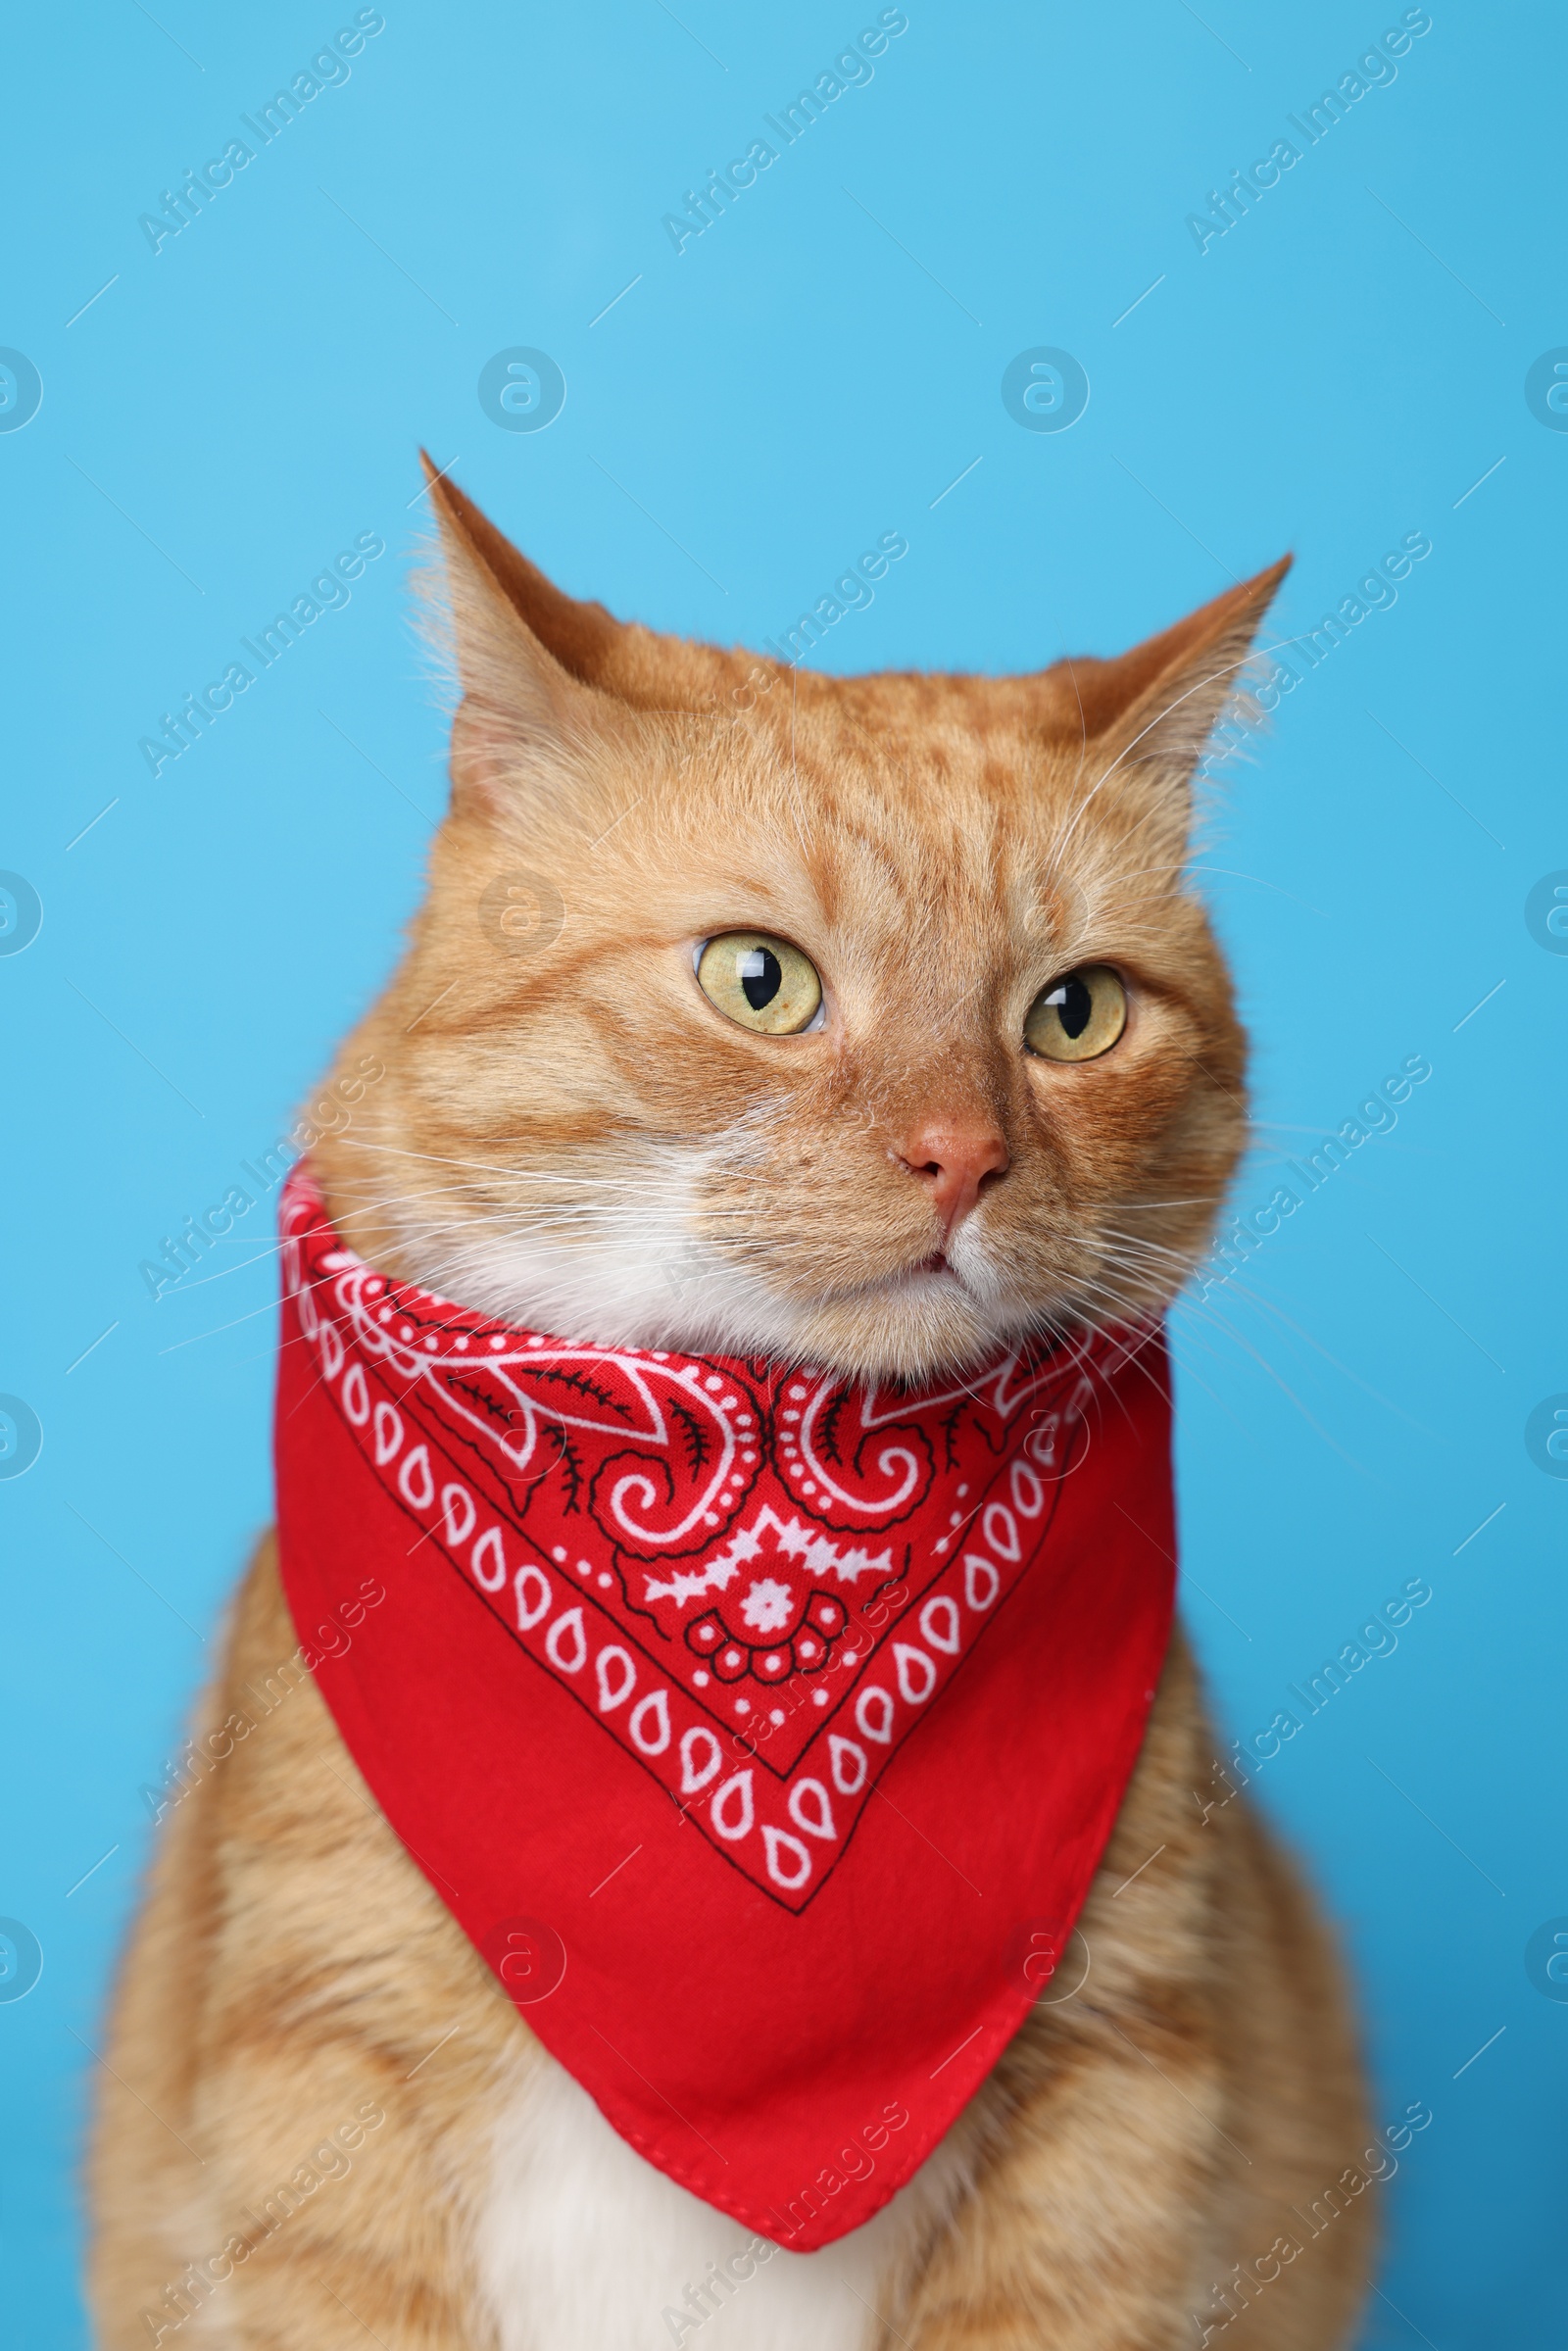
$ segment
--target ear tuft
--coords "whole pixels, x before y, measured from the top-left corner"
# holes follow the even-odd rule
[[[444,542],[458,540],[531,634],[566,673],[581,682],[614,691],[617,643],[626,631],[601,604],[575,601],[557,588],[490,520],[450,476],[437,470],[422,448],[418,456]]]
[[[712,709],[716,694],[742,683],[756,668],[755,657],[724,653],[715,648],[661,634],[639,623],[616,620],[601,603],[574,600],[554,585],[421,451],[420,458],[444,545],[460,544],[528,633],[568,678],[640,710]]]
[[[497,567],[508,556],[518,565],[524,561],[446,478],[437,474],[426,453],[419,453],[439,532],[439,558],[420,576],[425,629],[444,676],[462,690],[452,732],[451,762],[454,808],[494,816],[528,770],[564,766],[569,739],[587,720],[594,697],[564,670],[523,620]]]
[[[1244,662],[1265,612],[1295,560],[1288,554],[1272,565],[1227,591],[1117,659],[1075,663],[1085,728],[1091,739],[1105,733],[1154,687],[1208,658],[1218,670],[1228,657]]]
[[[1185,839],[1190,779],[1228,705],[1245,699],[1247,672],[1258,627],[1293,560],[1287,556],[1117,660],[1075,666],[1085,736],[1102,761],[1102,784],[1140,796],[1152,790],[1176,813]]]

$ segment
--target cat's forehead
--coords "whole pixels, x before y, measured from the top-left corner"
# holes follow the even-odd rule
[[[1112,756],[1078,732],[1045,724],[1011,679],[867,679],[849,680],[842,696],[813,695],[809,706],[752,712],[675,740],[658,791],[649,796],[649,822],[677,825],[698,857],[753,858],[765,842],[790,846],[814,874],[869,867],[884,869],[891,884],[927,899],[995,888],[1056,864],[1069,847],[1077,862],[1096,862],[1104,838],[1126,830],[1115,794],[1097,789]]]
[[[665,927],[704,929],[747,922],[808,938],[852,940],[879,956],[920,954],[1004,959],[1046,931],[1062,937],[1096,893],[1108,847],[1093,821],[1097,757],[1009,720],[985,727],[964,722],[960,706],[948,719],[913,736],[831,708],[797,713],[794,731],[759,721],[669,731],[652,776],[625,775],[628,808],[594,860],[604,881],[604,913],[632,903]]]
[[[1082,754],[1093,730],[1093,673],[1103,664],[1063,662],[1037,673],[992,676],[979,673],[883,672],[845,677],[803,671],[781,674],[749,699],[740,720],[760,739],[786,746],[793,762],[804,753],[814,759],[836,760],[871,775],[887,760],[939,780],[954,775],[1004,782],[1029,762],[1071,762]]]

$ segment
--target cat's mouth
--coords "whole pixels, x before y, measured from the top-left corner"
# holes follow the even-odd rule
[[[957,1283],[960,1278],[944,1253],[938,1250],[907,1269],[902,1279],[908,1280],[945,1278]]]

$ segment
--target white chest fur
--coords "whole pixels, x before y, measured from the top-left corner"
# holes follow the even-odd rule
[[[478,2221],[475,2247],[482,2290],[495,2315],[502,2351],[860,2351],[878,2339],[896,2279],[957,2200],[967,2170],[956,2131],[874,2221],[815,2254],[774,2251],[738,2281],[711,2283],[713,2270],[734,2263],[743,2273],[754,2232],[678,2186],[621,2140],[571,2077],[541,2050],[518,2081],[496,2131],[489,2195]]]

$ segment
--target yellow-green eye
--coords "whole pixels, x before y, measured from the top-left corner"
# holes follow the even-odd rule
[[[1127,1020],[1127,1001],[1123,984],[1114,971],[1104,966],[1086,966],[1060,977],[1040,993],[1031,1006],[1024,1025],[1024,1042],[1031,1052],[1057,1062],[1087,1061],[1103,1053],[1119,1040]]]
[[[760,1034],[782,1036],[798,1034],[811,1025],[822,1003],[821,981],[813,965],[798,949],[772,936],[746,931],[719,935],[707,943],[697,962],[696,975],[703,992],[719,1010],[739,1024]]]

